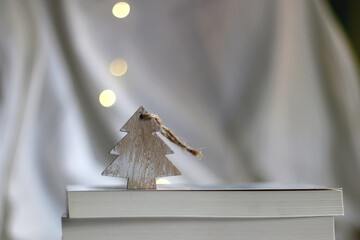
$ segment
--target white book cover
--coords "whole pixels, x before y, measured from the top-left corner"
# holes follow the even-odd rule
[[[290,186],[268,183],[259,184],[206,186],[187,186],[181,189],[177,188],[158,190],[129,190],[111,187],[92,187],[70,186],[67,189],[69,218],[92,218],[125,217],[194,217],[253,218],[296,217],[333,216],[343,215],[343,202],[341,189],[326,188],[306,185],[296,185]]]
[[[183,240],[218,240],[222,239],[229,240],[328,240],[334,240],[334,226],[333,217],[313,217],[309,218],[280,218],[250,219],[228,218],[224,219],[210,218],[135,218],[77,219],[63,218],[62,224],[63,232],[63,240],[166,240],[170,239]]]

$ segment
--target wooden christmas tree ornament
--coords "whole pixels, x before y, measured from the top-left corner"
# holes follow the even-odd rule
[[[156,178],[162,176],[166,176],[181,175],[180,171],[165,157],[165,155],[174,153],[170,148],[155,132],[159,132],[162,128],[160,120],[154,118],[141,106],[125,124],[120,131],[129,133],[109,152],[119,156],[103,171],[102,175],[128,178],[128,189],[156,189]]]

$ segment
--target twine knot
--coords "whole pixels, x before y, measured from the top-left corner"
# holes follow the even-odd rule
[[[177,137],[170,129],[163,125],[162,121],[161,120],[158,115],[151,113],[142,113],[140,116],[141,119],[153,119],[160,125],[161,129],[161,134],[171,141],[192,154],[195,156],[200,157],[202,157],[202,155],[201,151],[191,148],[188,146]]]

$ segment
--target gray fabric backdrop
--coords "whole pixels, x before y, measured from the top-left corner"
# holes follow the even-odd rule
[[[178,0],[130,1],[131,13],[125,19],[117,19],[110,13],[115,1],[98,1],[72,0],[56,1],[34,0],[1,0],[0,8],[0,225],[3,238],[40,240],[61,239],[60,217],[65,211],[65,184],[122,184],[123,180],[99,176],[114,157],[107,153],[123,135],[118,131],[126,120],[141,105],[160,116],[165,124],[189,144],[203,149],[204,159],[197,160],[173,146],[176,154],[169,156],[184,174],[183,181],[198,183],[276,181],[287,183],[307,183],[344,188],[346,215],[336,223],[338,239],[354,239],[354,229],[359,229],[360,204],[360,121],[359,74],[347,41],[325,1],[250,1]],[[112,77],[108,69],[110,62],[119,56],[128,62],[128,71],[123,77]],[[103,108],[98,101],[99,92],[108,88],[114,90],[118,99],[112,108]]]

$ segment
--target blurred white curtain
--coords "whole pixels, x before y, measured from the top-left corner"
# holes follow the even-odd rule
[[[124,19],[117,19],[110,13],[115,1],[96,1],[74,0],[53,1],[37,0],[1,0],[0,5],[0,197],[0,225],[3,238],[40,240],[61,239],[60,217],[65,211],[65,184],[123,184],[122,180],[100,176],[101,172],[113,158],[107,151],[123,136],[117,131],[140,105],[159,115],[165,124],[190,145],[202,148],[204,155],[202,160],[194,159],[177,149],[177,165],[187,181],[203,183],[247,181],[263,181],[302,182],[344,188],[346,216],[337,224],[340,239],[351,239],[351,230],[359,227],[360,207],[360,191],[357,185],[360,180],[360,124],[359,75],[346,39],[325,1],[261,1],[161,0],[151,1],[131,0],[131,14]],[[111,76],[108,70],[109,63],[116,58],[124,58],[128,64],[128,71],[123,77],[117,78]],[[117,94],[117,103],[112,108],[103,108],[98,102],[99,93],[108,87]]]

